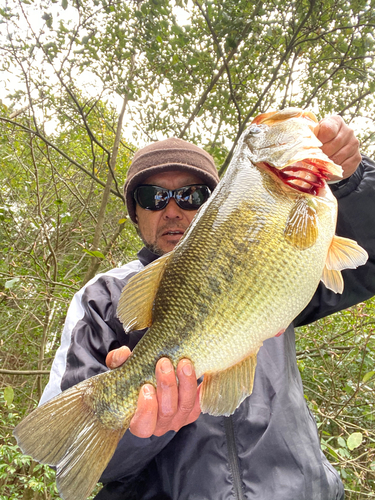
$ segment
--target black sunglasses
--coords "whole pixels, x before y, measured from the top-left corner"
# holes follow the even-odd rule
[[[185,210],[197,210],[201,205],[207,201],[211,193],[209,187],[205,185],[195,185],[186,186],[173,190],[169,190],[158,186],[150,185],[141,185],[136,188],[134,192],[134,198],[138,205],[144,209],[155,211],[164,209],[167,205],[170,199],[173,197],[179,207]]]

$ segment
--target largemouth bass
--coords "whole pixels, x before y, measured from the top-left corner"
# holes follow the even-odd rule
[[[197,377],[204,376],[200,394],[202,411],[215,415],[230,415],[252,391],[257,353],[264,340],[282,332],[305,307],[311,299],[321,279],[327,287],[338,293],[343,291],[342,269],[358,267],[367,261],[367,253],[353,241],[335,236],[337,203],[326,183],[328,175],[341,176],[341,168],[330,161],[319,148],[321,144],[313,133],[318,124],[314,114],[291,108],[257,117],[242,136],[227,172],[209,200],[199,211],[183,237],[173,251],[163,256],[132,278],[123,290],[118,307],[118,315],[126,331],[150,327],[126,363],[118,369],[93,377],[74,386],[37,409],[18,425],[14,432],[21,450],[37,460],[56,467],[58,488],[63,499],[81,500],[89,495],[113,454],[135,411],[140,388],[146,382],[156,386],[155,366],[160,357],[167,356],[176,367],[179,359],[188,358],[193,362]]]

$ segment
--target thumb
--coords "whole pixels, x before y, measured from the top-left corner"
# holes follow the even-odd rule
[[[128,358],[131,354],[131,352],[129,348],[125,346],[110,351],[106,357],[106,366],[111,369],[113,369],[117,368],[123,364]]]

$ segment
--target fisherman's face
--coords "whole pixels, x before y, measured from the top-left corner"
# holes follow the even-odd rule
[[[178,206],[172,197],[164,209],[157,211],[147,210],[142,208],[136,203],[136,218],[140,235],[146,247],[158,255],[162,255],[172,250],[179,241],[198,210],[184,210]],[[143,183],[158,186],[172,190],[194,184],[206,184],[199,176],[187,172],[179,171],[169,171],[156,174],[147,178]]]

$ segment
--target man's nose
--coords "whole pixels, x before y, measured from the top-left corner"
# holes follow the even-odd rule
[[[183,217],[182,209],[178,206],[174,198],[171,198],[168,203],[166,207],[163,210],[163,218],[170,219],[168,218],[173,218],[182,219]]]

